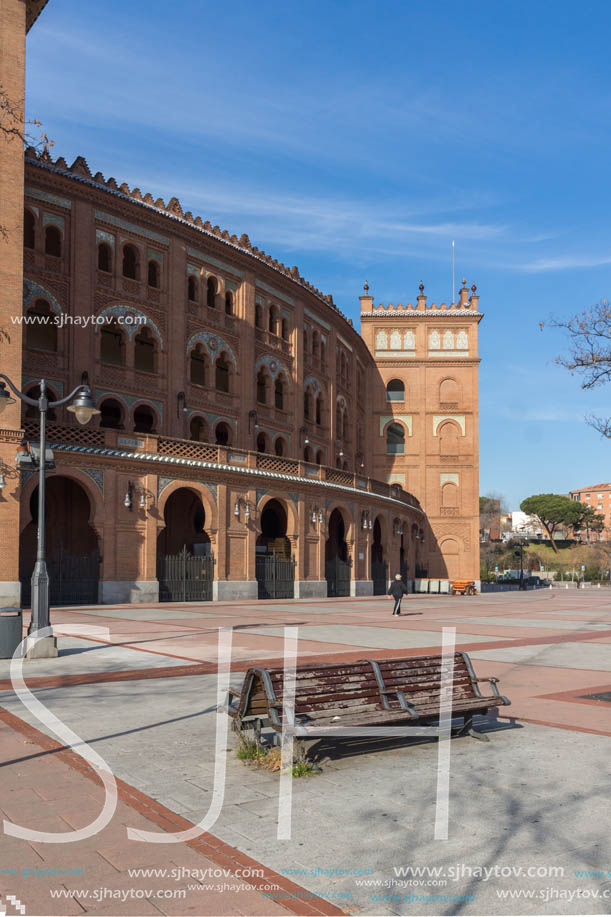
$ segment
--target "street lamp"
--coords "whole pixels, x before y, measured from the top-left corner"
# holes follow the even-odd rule
[[[524,583],[523,558],[523,542],[520,540],[518,543],[519,554],[520,558],[520,576],[519,589],[523,590],[527,589]],[[518,551],[517,548],[515,554],[517,555]]]
[[[4,411],[7,405],[16,403],[6,389],[6,383],[19,400],[30,406],[37,407],[40,413],[40,439],[38,457],[39,483],[37,549],[36,561],[32,577],[31,621],[28,630],[28,636],[35,636],[37,632],[50,626],[49,613],[49,581],[46,563],[45,546],[45,475],[47,462],[46,445],[46,416],[49,408],[56,408],[68,405],[67,410],[74,414],[79,424],[83,425],[88,423],[94,415],[100,413],[92,400],[90,388],[84,384],[79,385],[65,398],[52,402],[48,400],[46,393],[46,381],[41,379],[39,388],[40,394],[38,399],[31,398],[17,389],[7,375],[0,373],[0,395],[0,415]],[[57,656],[54,638],[50,637],[39,642],[33,650],[32,655],[39,656]]]

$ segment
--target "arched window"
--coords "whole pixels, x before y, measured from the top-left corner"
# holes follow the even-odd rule
[[[215,438],[216,444],[221,445],[230,445],[231,436],[229,427],[226,423],[222,422],[217,424],[215,431]]]
[[[121,366],[125,364],[125,351],[124,334],[114,319],[112,323],[103,325],[100,332],[100,359],[102,363]]]
[[[286,318],[282,318],[281,323],[281,336],[283,340],[288,341],[289,337],[289,329],[288,322]]]
[[[320,349],[320,359],[322,364],[326,363],[325,362],[326,356],[326,347],[324,338],[321,338]]]
[[[338,402],[336,405],[336,436],[339,440],[343,438],[343,413],[341,407]]]
[[[191,419],[190,424],[190,439],[200,442],[207,442],[208,440],[206,422],[200,417],[196,416]]]
[[[284,385],[282,377],[278,376],[275,381],[274,388],[274,399],[275,407],[280,410],[284,410]]]
[[[100,427],[111,429],[123,429],[123,409],[120,403],[114,399],[105,399],[100,406],[100,418],[99,423]]]
[[[134,432],[139,433],[155,433],[155,415],[152,409],[147,405],[139,405],[134,411],[133,417],[134,421]]]
[[[304,461],[309,462],[307,463],[312,463],[312,450],[311,448],[308,444],[304,449]]]
[[[275,306],[271,306],[269,310],[268,324],[268,328],[269,332],[275,335],[278,333],[278,314],[277,310]]]
[[[322,394],[320,392],[316,398],[315,415],[315,420],[316,424],[320,425],[322,424],[323,402]]]
[[[207,372],[208,360],[207,355],[202,345],[198,344],[191,352],[190,359],[190,381],[196,385],[205,386],[207,382]]]
[[[30,320],[26,326],[26,347],[51,352],[56,352],[58,347],[57,326],[54,322],[54,314],[47,300],[39,299],[27,312],[27,316]]]
[[[346,376],[346,359],[345,355],[342,350],[340,358],[340,375],[343,380]]]
[[[215,388],[219,391],[229,393],[230,389],[230,365],[226,355],[223,351],[218,357],[215,364]]]
[[[154,288],[159,288],[160,284],[160,264],[154,259],[150,259],[148,263],[148,286]]]
[[[188,277],[188,300],[192,302],[197,302],[198,298],[199,286],[197,278],[192,275]]]
[[[308,329],[304,326],[303,333],[303,349],[306,354],[309,350],[309,342]]]
[[[458,455],[460,451],[459,444],[459,428],[454,422],[445,422],[440,427],[438,433],[440,444],[440,455]]]
[[[458,488],[456,484],[452,482],[448,482],[442,486],[442,507],[450,507],[454,508],[458,506]]]
[[[265,453],[268,451],[267,446],[267,437],[265,433],[261,432],[257,435],[256,446],[257,452],[261,453]]]
[[[444,380],[440,383],[439,396],[440,402],[449,403],[458,403],[460,399],[459,392],[459,387],[456,381],[452,377]]]
[[[103,242],[98,245],[98,269],[105,272],[110,273],[112,270],[112,252],[111,247],[107,242]]]
[[[206,300],[208,308],[216,308],[217,283],[216,278],[211,276],[207,278],[206,296]]]
[[[62,251],[62,234],[58,227],[54,225],[48,225],[45,230],[45,254],[57,257],[61,257]]]
[[[262,304],[257,302],[255,305],[255,324],[256,328],[263,329],[264,327],[264,317],[263,308]]]
[[[312,397],[310,389],[306,388],[304,392],[304,418],[310,421],[312,413]]]
[[[322,450],[318,450],[316,454],[316,462],[319,466],[323,464],[323,454]]]
[[[135,246],[129,244],[124,246],[123,253],[122,273],[124,277],[136,280],[138,279],[138,252]]]
[[[386,441],[386,450],[387,454],[404,454],[405,448],[405,432],[403,427],[399,424],[395,423],[391,423],[387,428]]]
[[[232,315],[234,311],[234,304],[233,293],[230,291],[226,291],[225,296],[225,314]]]
[[[398,401],[405,401],[405,387],[403,381],[396,379],[391,379],[386,386],[386,392],[387,402]]]
[[[318,331],[314,330],[312,337],[312,355],[317,358],[319,354],[320,344],[320,337]]]
[[[134,345],[134,368],[137,370],[152,373],[156,372],[156,347],[154,338],[150,330],[145,325],[135,338]]]
[[[282,437],[278,437],[275,441],[274,448],[276,456],[284,456],[286,452],[286,445],[284,440]]]
[[[257,402],[261,404],[267,404],[267,374],[262,367],[257,374]]]
[[[35,218],[33,213],[29,209],[24,209],[24,247],[31,249],[35,249],[35,238],[36,234],[35,229]]]

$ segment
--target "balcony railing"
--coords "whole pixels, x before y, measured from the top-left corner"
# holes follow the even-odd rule
[[[132,433],[115,429],[91,428],[53,423],[47,423],[47,440],[50,445],[73,445],[124,450],[128,449],[170,457],[252,469],[308,479],[313,482],[317,480],[348,487],[397,500],[420,509],[419,501],[411,494],[405,491],[397,484],[389,484],[355,473],[286,457],[240,449],[228,446],[145,433]],[[24,425],[25,438],[36,442],[40,434],[38,422],[27,420]]]

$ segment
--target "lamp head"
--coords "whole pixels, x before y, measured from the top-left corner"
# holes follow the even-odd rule
[[[82,386],[75,400],[66,410],[74,414],[79,424],[84,425],[88,423],[94,415],[101,413],[96,407],[91,397],[91,392],[88,386]]]

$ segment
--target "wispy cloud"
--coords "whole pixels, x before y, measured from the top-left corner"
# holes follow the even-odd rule
[[[551,271],[558,271],[585,268],[592,268],[605,266],[611,264],[611,254],[598,255],[578,255],[566,254],[560,256],[536,259],[530,262],[523,263],[515,266],[520,270],[527,273],[535,273]]]

